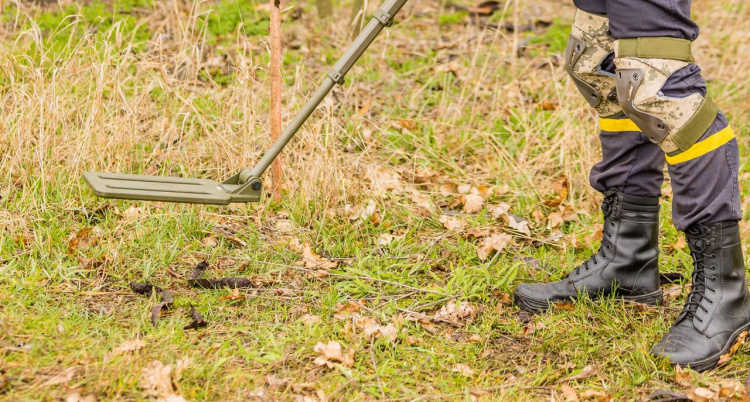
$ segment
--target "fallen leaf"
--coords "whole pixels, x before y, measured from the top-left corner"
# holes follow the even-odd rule
[[[111,354],[115,356],[129,352],[140,350],[142,348],[146,345],[146,342],[141,339],[136,339],[132,340],[126,341],[111,351]]]
[[[676,383],[685,387],[692,387],[692,378],[689,374],[684,372],[680,365],[675,365],[675,379]]]
[[[394,237],[394,236],[388,233],[383,233],[378,236],[377,243],[380,246],[385,246],[389,244],[393,241]]]
[[[367,175],[371,183],[371,189],[374,195],[381,195],[390,190],[395,190],[401,188],[402,185],[400,177],[397,173],[390,172],[382,169],[372,169],[368,171]]]
[[[742,398],[746,394],[746,390],[739,382],[735,380],[723,379],[720,383],[719,393],[719,397],[724,399],[728,399],[734,397],[738,398]]]
[[[164,365],[159,359],[151,362],[143,369],[140,381],[140,386],[148,396],[150,396],[171,402],[181,402],[186,400],[176,392],[173,383],[173,365]]]
[[[578,373],[560,380],[558,380],[558,383],[576,381],[590,377],[598,373],[601,368],[597,365],[589,365],[585,367]]]
[[[202,239],[201,242],[204,247],[207,247],[212,248],[217,246],[218,245],[218,241],[216,237],[212,236],[207,236]]]
[[[121,212],[117,211],[116,213],[122,218],[127,221],[134,221],[144,215],[145,209],[140,207],[136,207],[135,205],[131,205],[127,210]]]
[[[686,243],[685,237],[683,234],[679,234],[676,242],[670,245],[672,249],[677,250],[684,250],[687,244]]]
[[[309,269],[313,269],[317,270],[316,276],[323,277],[327,275],[326,270],[337,267],[338,263],[334,261],[330,261],[317,255],[312,249],[309,243],[305,243],[304,246],[301,261],[297,262],[297,265],[302,266]]]
[[[457,303],[456,299],[451,299],[437,312],[434,314],[433,318],[438,321],[446,321],[458,326],[462,320],[474,316],[478,311],[472,304],[466,301],[462,301]]]
[[[315,315],[311,314],[305,314],[299,318],[299,321],[307,325],[313,325],[320,322],[321,320],[320,316]]]
[[[715,392],[707,388],[702,387],[698,387],[693,389],[688,392],[688,397],[691,401],[696,402],[709,402],[715,400],[716,396]]]
[[[611,400],[611,396],[606,393],[596,390],[590,389],[585,391],[580,394],[580,400],[588,400],[607,401]]]
[[[566,402],[578,402],[579,400],[575,391],[573,388],[566,384],[565,384],[561,386],[561,391]]]
[[[75,391],[65,397],[65,402],[97,402],[97,399],[95,395],[91,394],[84,396],[82,396],[79,392]]]
[[[72,380],[75,375],[76,371],[76,367],[70,367],[53,376],[50,379],[43,383],[43,387],[51,387],[51,386],[67,384]]]
[[[530,320],[532,321],[527,322],[523,329],[523,335],[526,336],[530,336],[534,334],[536,332],[546,327],[546,324],[540,321],[536,321]]]
[[[484,238],[482,241],[476,248],[478,257],[481,261],[485,261],[492,253],[497,252],[502,252],[506,247],[512,240],[511,236],[507,234],[497,234]]]
[[[433,207],[430,201],[430,197],[429,195],[416,190],[412,189],[410,196],[411,201],[415,203],[417,208],[422,212],[424,212],[425,216],[433,212]]]
[[[182,328],[185,330],[202,328],[208,325],[201,314],[200,314],[191,303],[190,307],[191,311],[190,310],[190,315],[192,319],[192,322],[184,327]]]
[[[139,283],[132,281],[134,282],[130,282],[129,287],[136,293],[149,297],[155,294],[158,295],[159,303],[152,308],[151,313],[151,321],[154,327],[156,326],[159,315],[162,310],[169,309],[174,302],[174,298],[171,292],[158,287],[150,283]]]
[[[721,355],[717,366],[721,366],[726,364],[730,361],[732,357],[745,343],[748,335],[748,331],[743,331],[738,337],[734,344],[730,349],[728,353]]]
[[[484,198],[477,194],[469,194],[464,196],[462,200],[463,202],[463,209],[465,213],[471,214],[480,212],[482,210],[484,202]]]
[[[526,235],[527,236],[531,236],[531,232],[528,224],[529,222],[524,219],[519,217],[512,214],[508,214],[508,223],[509,227],[517,231]]]
[[[493,218],[494,219],[498,219],[505,218],[509,212],[511,208],[510,204],[504,203],[500,203],[495,205],[489,205],[487,208]]]
[[[481,238],[485,237],[490,235],[490,229],[473,228],[466,231],[465,234],[466,237]]]
[[[100,229],[97,227],[86,227],[71,235],[68,240],[68,244],[70,252],[81,251],[85,251],[96,245],[98,243],[100,235]]]
[[[321,354],[314,361],[316,365],[322,366],[324,365],[329,368],[333,368],[337,362],[346,367],[351,367],[354,362],[354,350],[349,350],[346,354],[342,353],[342,346],[336,341],[332,340],[327,343],[320,342],[314,347],[314,351]]]
[[[557,212],[556,212],[549,214],[547,218],[547,227],[548,229],[552,229],[559,228],[564,222],[564,220],[561,213]]]
[[[239,289],[235,287],[236,288],[231,288],[231,292],[230,295],[226,295],[219,298],[220,301],[224,301],[229,300],[234,301],[239,300],[243,300],[247,299],[247,295],[240,295],[239,293]]]
[[[353,316],[355,325],[364,331],[363,332],[367,337],[378,336],[391,342],[396,340],[398,333],[396,326],[392,323],[383,326],[373,319],[369,317],[358,315]]]
[[[472,377],[474,374],[474,370],[467,364],[461,363],[459,363],[453,366],[452,372],[457,373],[465,377]]]
[[[456,231],[462,231],[466,228],[468,224],[465,220],[460,218],[447,215],[440,215],[439,220],[447,230]]]
[[[362,205],[356,206],[352,204],[346,204],[344,207],[344,212],[348,219],[352,221],[361,220],[372,220],[373,215],[377,214],[377,205],[374,200],[368,200],[367,204],[363,206]]]

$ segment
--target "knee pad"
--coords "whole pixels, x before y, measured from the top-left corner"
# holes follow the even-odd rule
[[[616,79],[614,71],[606,71],[604,64],[613,56],[613,41],[610,36],[609,29],[609,21],[607,17],[586,12],[579,9],[576,13],[574,22],[566,50],[565,63],[566,70],[579,90],[590,105],[596,109],[600,116],[606,117],[614,115],[621,111],[616,94]]]
[[[663,151],[669,155],[676,155],[688,149],[701,138],[713,123],[718,112],[718,107],[708,97],[696,92],[684,97],[675,97],[665,96],[661,91],[670,76],[692,63],[691,42],[686,39],[660,38],[621,39],[615,42],[615,63],[617,67],[616,85],[618,100],[623,111],[641,130],[653,142],[659,145]]]

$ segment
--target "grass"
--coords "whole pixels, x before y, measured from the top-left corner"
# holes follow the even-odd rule
[[[671,368],[646,354],[678,313],[687,293],[676,285],[676,297],[662,308],[644,308],[613,301],[589,301],[523,321],[507,297],[519,282],[560,278],[597,248],[598,195],[588,187],[587,173],[599,153],[592,114],[558,65],[573,12],[570,2],[538,0],[510,4],[506,12],[491,17],[496,26],[536,26],[531,32],[485,29],[440,2],[424,1],[408,5],[387,38],[380,38],[284,152],[284,201],[215,207],[100,200],[80,180],[82,171],[97,170],[203,177],[219,180],[256,161],[268,142],[265,13],[257,2],[89,2],[76,7],[2,2],[0,149],[9,150],[0,161],[0,374],[0,395],[5,400],[62,399],[76,394],[105,400],[150,398],[144,384],[151,362],[187,366],[172,378],[175,392],[188,399],[245,400],[261,393],[270,399],[360,400],[369,399],[531,400],[561,398],[565,383],[579,393],[594,389],[617,400],[642,398],[656,390],[689,390]],[[746,155],[750,79],[745,75],[750,9],[734,0],[696,3],[695,15],[704,28],[696,48],[713,93],[738,133],[742,155]],[[324,29],[317,27],[312,7],[285,12],[285,121],[289,120],[345,46],[349,27],[343,19]],[[476,252],[478,241],[459,231],[447,231],[439,219],[444,214],[466,220],[468,226],[512,235],[513,244],[482,262]],[[691,273],[689,254],[678,248],[668,197],[663,200],[661,234],[663,272]],[[186,282],[195,264],[209,261],[209,277],[251,277],[254,288],[240,291],[193,289]],[[705,374],[687,373],[691,385],[715,387],[724,379],[746,381],[750,361],[747,347],[727,366]],[[157,301],[130,292],[129,281],[148,281],[175,293],[175,305],[152,326],[149,313]],[[450,185],[493,188],[479,214],[462,213],[459,194],[445,192]],[[353,364],[316,365],[316,344],[333,340],[354,353]],[[470,303],[475,312],[453,323],[425,321],[453,299]],[[529,236],[492,217],[488,207],[502,203],[531,223]],[[318,276],[299,264],[304,242],[325,260],[339,264]],[[362,316],[398,328],[395,339],[363,334]],[[210,324],[201,330],[183,330],[192,304]],[[570,191],[559,206],[544,205],[558,195],[553,184],[567,177]],[[113,350],[133,339],[145,342],[139,350],[116,354]],[[567,218],[561,227],[548,228],[548,216],[561,211]],[[594,364],[594,373],[579,380],[563,380]],[[518,43],[526,43],[533,51],[517,53]],[[745,184],[749,174],[743,159],[741,176]],[[533,23],[538,20],[553,22],[547,29]],[[360,207],[374,206],[361,220]]]

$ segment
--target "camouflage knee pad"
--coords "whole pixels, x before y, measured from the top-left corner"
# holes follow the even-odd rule
[[[609,25],[609,19],[605,16],[589,13],[579,9],[576,13],[574,22],[566,50],[565,63],[566,70],[579,90],[590,105],[596,109],[600,116],[605,117],[611,116],[621,112],[616,93],[616,77],[614,72],[605,71],[603,64],[614,52],[613,46],[614,42],[610,36]]]
[[[696,92],[684,97],[675,97],[665,96],[661,91],[670,76],[691,64],[693,60],[690,41],[673,38],[637,38],[635,39],[622,39],[615,42],[615,63],[617,67],[617,75],[616,84],[618,99],[623,111],[641,130],[653,142],[659,145],[663,151],[669,155],[676,155],[688,149],[701,138],[715,120],[718,110],[714,103],[708,97]]]

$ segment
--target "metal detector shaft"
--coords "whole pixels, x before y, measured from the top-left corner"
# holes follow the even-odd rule
[[[347,51],[328,73],[324,81],[278,139],[264,155],[253,169],[244,169],[228,179],[220,183],[208,180],[174,177],[156,177],[144,175],[118,174],[90,172],[84,173],[84,179],[96,194],[102,197],[120,199],[224,205],[232,203],[258,202],[262,195],[262,182],[260,178],[336,84],[343,84],[345,76],[384,28],[392,25],[394,17],[408,0],[386,0]]]
[[[314,111],[320,104],[336,84],[343,84],[346,75],[384,28],[393,25],[393,19],[408,0],[387,0],[375,13],[372,19],[344,54],[327,74],[325,80],[284,131],[281,136],[268,150],[250,172],[243,172],[242,179],[259,178],[265,172]]]

